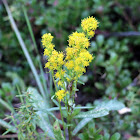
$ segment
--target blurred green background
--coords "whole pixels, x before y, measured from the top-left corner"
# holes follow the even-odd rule
[[[52,88],[50,75],[46,72],[49,70],[44,70],[45,74],[41,75],[39,60],[44,68],[44,66],[46,61],[43,55],[43,48],[41,44],[41,36],[45,33],[51,33],[54,37],[54,43],[57,50],[63,50],[66,48],[69,34],[75,31],[80,31],[80,27],[81,19],[90,16],[95,17],[100,23],[94,38],[91,39],[91,46],[88,50],[96,57],[88,69],[85,75],[81,77],[81,81],[85,83],[85,86],[78,84],[79,91],[77,94],[76,103],[78,104],[90,106],[94,101],[94,104],[101,100],[108,100],[116,98],[124,103],[127,107],[131,109],[131,112],[123,114],[116,112],[111,113],[109,116],[94,120],[97,128],[102,128],[104,133],[113,133],[118,132],[122,135],[122,139],[127,140],[129,139],[134,140],[140,139],[140,71],[140,15],[139,17],[140,9],[140,1],[138,0],[94,0],[19,0],[9,1],[7,0],[11,11],[29,53],[33,61],[42,83],[44,78],[47,81],[46,84],[50,92],[54,92]],[[18,94],[16,86],[20,87],[21,91],[26,91],[28,86],[38,87],[29,65],[28,61],[27,61],[15,34],[11,27],[8,16],[2,1],[0,1],[0,98],[14,107],[20,101],[14,96]],[[28,27],[26,18],[29,19],[37,45],[37,50],[33,41]],[[3,117],[10,112],[0,103],[0,119],[5,118]],[[92,129],[92,125],[88,125],[87,130],[84,135],[90,135],[90,129]],[[0,127],[0,134],[4,133],[4,129]]]

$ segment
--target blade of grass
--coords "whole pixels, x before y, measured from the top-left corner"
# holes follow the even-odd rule
[[[27,12],[25,7],[23,5],[22,7],[23,11],[27,25],[29,31],[33,42],[33,44],[35,48],[35,50],[38,56],[39,56],[39,60],[38,58],[39,62],[38,60],[39,65],[41,73],[41,75],[43,79],[43,83],[44,89],[47,94],[47,98],[49,101],[49,95],[46,83],[46,79],[44,78],[44,74],[43,67],[41,63],[41,59],[39,53],[36,42],[33,31],[31,26]]]
[[[36,81],[39,89],[43,97],[46,98],[45,93],[40,80],[37,72],[32,60],[30,56],[23,40],[18,29],[14,20],[11,12],[8,5],[6,0],[2,0],[2,2],[3,2],[7,12],[11,25],[17,37],[21,47],[24,53],[27,60],[32,71]]]
[[[21,95],[22,95],[20,90],[18,86],[19,85],[16,85],[18,92],[20,96],[19,96],[22,104],[24,104],[24,101]]]
[[[28,17],[27,12],[24,6],[22,6],[23,11],[27,25],[29,31],[34,45],[36,53],[39,54],[37,46],[33,32],[30,22]]]
[[[12,132],[17,132],[16,128],[8,123],[1,119],[0,120],[0,125],[7,128]]]
[[[10,111],[13,112],[14,112],[14,109],[6,102],[0,98],[0,104],[1,104]]]

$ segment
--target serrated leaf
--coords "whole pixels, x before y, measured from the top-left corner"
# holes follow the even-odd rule
[[[65,140],[62,134],[62,132],[59,125],[58,121],[55,121],[54,125],[53,126],[53,130],[55,137],[56,140]]]
[[[113,134],[110,140],[119,140],[120,138],[120,134],[118,133],[114,133],[116,134]]]

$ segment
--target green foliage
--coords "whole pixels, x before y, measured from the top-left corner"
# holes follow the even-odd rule
[[[113,138],[119,138],[119,134],[114,134],[115,132],[120,132],[123,140],[124,138],[125,132],[132,136],[128,139],[139,139],[139,136],[137,132],[140,128],[139,115],[140,117],[140,100],[139,79],[138,75],[140,66],[138,62],[139,60],[139,44],[140,42],[139,37],[135,37],[129,36],[119,37],[112,35],[108,36],[108,34],[115,32],[134,31],[140,31],[139,16],[139,0],[130,1],[132,0],[119,0],[115,1],[97,0],[88,1],[84,0],[66,0],[68,1],[60,0],[37,1],[35,0],[22,0],[8,1],[14,18],[17,24],[28,51],[33,61],[42,82],[45,79],[49,80],[50,79],[48,74],[40,76],[41,71],[39,68],[39,56],[36,52],[34,45],[32,42],[26,23],[21,5],[25,5],[29,20],[31,24],[39,52],[43,52],[40,46],[40,35],[46,32],[51,32],[56,38],[54,41],[58,50],[62,50],[66,45],[67,36],[75,29],[80,30],[79,25],[81,18],[93,15],[96,16],[100,23],[100,27],[96,34],[103,34],[101,35],[97,35],[95,40],[92,39],[91,46],[89,49],[90,52],[94,52],[95,58],[94,62],[88,70],[87,74],[80,78],[78,83],[85,84],[84,88],[79,85],[80,91],[77,91],[77,95],[82,94],[83,98],[78,96],[78,103],[84,104],[87,103],[86,98],[96,97],[92,101],[100,98],[107,100],[115,98],[124,103],[127,107],[131,109],[131,113],[127,113],[123,115],[113,111],[106,117],[101,117],[95,120],[97,128],[102,128],[101,132],[97,131],[91,118],[83,118],[79,124],[76,118],[73,124],[74,129],[73,134],[74,135],[84,132],[78,136],[82,139],[93,139],[93,138],[107,140]],[[30,71],[29,63],[27,62],[18,42],[14,32],[12,30],[4,6],[0,4],[0,30],[0,118],[3,118],[5,113],[9,115],[9,110],[14,110],[12,105],[20,101],[14,98],[17,93],[17,85],[22,91],[26,91],[26,87],[30,85],[35,86],[35,81]],[[48,129],[48,116],[53,120],[58,120],[61,125],[62,121],[56,118],[52,111],[57,111],[56,108],[52,108],[46,109],[46,104],[35,89],[30,89],[35,93],[36,97],[31,94],[30,100],[20,107],[17,111],[17,115],[14,115],[14,120],[17,120],[28,125],[28,129],[18,123],[19,127],[24,131],[24,137],[29,134],[32,138],[30,131],[33,131],[36,137],[40,138],[36,131],[36,126],[40,126],[44,131]],[[7,128],[9,127],[7,133],[18,128],[12,124],[5,122],[2,120],[0,123]],[[76,105],[72,114],[73,117],[80,113],[81,108],[76,109]],[[53,94],[52,87],[52,83],[47,82],[47,86],[49,87],[51,94]],[[102,100],[98,100],[93,103],[98,106]],[[57,106],[59,106],[55,99],[52,99]],[[48,134],[43,135],[38,134],[43,138]],[[38,121],[38,115],[42,119]],[[37,118],[38,124],[34,123]],[[63,108],[63,113],[65,113],[65,108]],[[106,113],[109,112],[108,107],[106,111]],[[87,131],[82,131],[85,127]],[[43,63],[44,58],[40,59]],[[92,112],[93,108],[88,112]],[[23,116],[26,112],[27,116]],[[31,118],[30,122],[27,118]],[[100,135],[103,131],[104,135]],[[108,133],[113,134],[112,137]],[[93,107],[92,104],[88,106]],[[33,102],[37,102],[34,105]],[[39,99],[40,102],[36,101]],[[31,117],[31,112],[33,113]],[[20,134],[22,135],[22,130]]]
[[[86,112],[79,113],[76,117],[75,115],[75,118],[97,118],[108,115],[109,113],[109,111],[114,110],[119,110],[123,108],[124,108],[124,104],[123,104],[120,102],[116,100],[110,100],[110,101],[102,103],[99,103],[98,107],[97,105],[96,108],[90,111]]]
[[[82,140],[94,140],[92,139],[97,140],[120,140],[120,134],[118,133],[116,133],[111,136],[107,133],[106,132],[103,136],[101,133],[102,133],[102,129],[97,129],[94,122],[90,123],[87,125],[87,127],[84,132],[79,134],[78,137]]]
[[[46,133],[47,133],[48,136],[52,138],[54,137],[53,131],[52,130],[52,126],[51,126],[49,121],[48,114],[44,112],[40,111],[41,110],[45,108],[46,108],[47,104],[46,106],[46,100],[40,95],[36,89],[32,88],[28,88],[27,92],[29,95],[29,101],[30,101],[32,106],[34,110],[36,110],[35,114],[37,115],[39,119],[37,121],[37,125],[40,126],[41,129]]]
[[[55,121],[54,125],[53,126],[53,130],[55,137],[56,140],[61,140],[59,139],[64,140],[64,138],[62,134],[62,132],[59,125],[58,121]]]
[[[33,140],[36,139],[48,137],[53,138],[54,136],[52,129],[51,131],[52,126],[51,126],[49,121],[48,114],[40,111],[43,107],[43,106],[46,107],[45,99],[43,99],[36,89],[32,88],[28,88],[27,92],[23,94],[18,95],[18,97],[20,97],[22,103],[20,107],[15,110],[17,111],[13,111],[11,116],[8,116],[9,119],[11,119],[11,124],[7,124],[9,123],[3,121],[3,120],[0,121],[0,125],[4,126],[5,127],[9,129],[6,131],[16,132],[17,130],[18,134],[18,138],[22,140],[29,139]],[[38,133],[37,128],[38,125],[43,131],[43,133],[42,134]],[[10,125],[13,124],[14,124],[14,126]]]
[[[16,131],[17,133],[16,127],[15,127],[11,125],[5,121],[1,119],[0,120],[0,125],[8,129],[7,132],[9,132],[10,131],[15,133]]]
[[[114,133],[116,134],[113,134],[110,140],[119,140],[120,138],[120,134],[118,133]]]
[[[73,131],[73,135],[77,135],[75,134],[80,130],[88,123],[94,118],[97,118],[105,116],[109,114],[109,111],[114,110],[118,110],[124,108],[124,105],[120,102],[116,100],[112,100],[108,102],[105,102],[97,104],[96,108],[90,111],[86,112],[79,113],[76,117],[75,115],[75,118],[85,118],[81,120],[77,125]]]

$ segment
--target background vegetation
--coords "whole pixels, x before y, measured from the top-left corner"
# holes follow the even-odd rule
[[[81,77],[81,82],[85,82],[85,86],[79,84],[77,88],[81,89],[77,93],[76,104],[90,106],[94,104],[98,104],[103,100],[108,100],[116,98],[125,104],[129,108],[131,112],[127,112],[123,114],[116,112],[112,112],[109,116],[99,119],[95,119],[84,128],[88,130],[76,137],[84,140],[93,139],[92,134],[97,135],[96,129],[102,128],[99,133],[102,134],[113,134],[118,131],[121,135],[121,139],[126,140],[135,140],[140,139],[140,73],[140,47],[139,49],[140,41],[140,18],[139,13],[140,11],[139,0],[117,0],[113,1],[99,0],[48,0],[47,1],[43,0],[17,0],[13,1],[8,1],[9,6],[18,28],[25,44],[28,52],[34,64],[44,89],[45,93],[54,94],[51,77],[43,67],[45,74],[42,70],[42,65],[44,68],[45,60],[43,56],[43,49],[41,45],[41,36],[47,32],[51,32],[53,36],[55,36],[54,42],[56,46],[57,50],[63,50],[67,45],[68,35],[72,33],[75,30],[80,30],[79,26],[82,19],[89,16],[95,16],[100,23],[99,27],[94,38],[91,41],[91,46],[88,50],[95,55],[95,59],[87,70],[87,73]],[[2,2],[0,0],[0,78],[0,119],[4,119],[14,107],[19,109],[21,100],[15,95],[19,95],[19,91],[25,92],[29,86],[37,88],[37,83],[32,72],[32,71],[23,51],[17,39],[16,33],[12,30],[6,10]],[[5,131],[5,127],[0,127],[0,135]],[[59,119],[60,114],[56,111],[55,116]],[[26,112],[27,116],[28,117],[23,119],[25,120],[31,115]],[[28,129],[36,129],[34,126]],[[31,126],[35,123],[30,122]],[[50,106],[54,106],[54,104],[50,104]],[[27,134],[30,135],[30,130]],[[31,26],[33,31],[32,35]],[[35,38],[34,41],[33,34]]]

